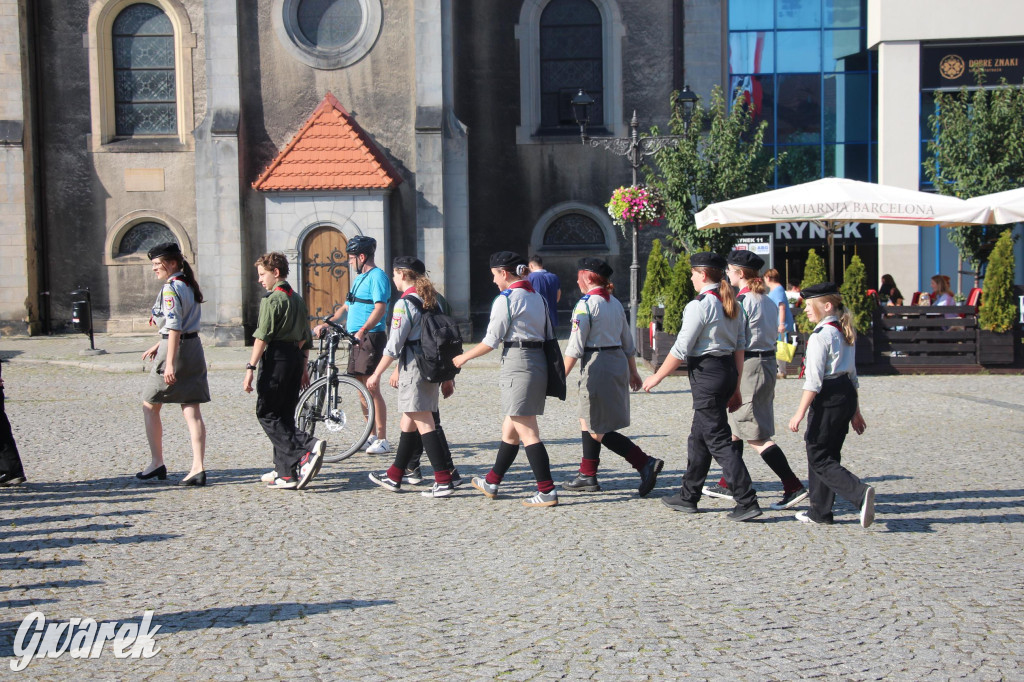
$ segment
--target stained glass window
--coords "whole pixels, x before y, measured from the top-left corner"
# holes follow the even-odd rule
[[[149,250],[158,245],[177,241],[170,229],[162,224],[154,222],[143,222],[135,225],[129,229],[121,239],[118,249],[118,255],[146,254]]]
[[[116,136],[152,135],[172,135],[177,134],[174,37],[172,24],[166,14],[159,8],[151,4],[139,3],[128,6],[115,19],[112,29]]]
[[[333,50],[345,46],[357,37],[363,24],[364,13],[360,0],[300,0],[297,9],[297,21],[300,32],[310,44],[320,49]]]
[[[606,246],[604,233],[600,226],[591,217],[578,213],[568,213],[557,218],[549,225],[544,234],[543,243],[544,247],[571,247],[600,248]]]
[[[582,87],[595,101],[589,112],[590,121],[598,126],[604,122],[603,101],[603,47],[601,14],[591,0],[552,0],[544,10],[540,20],[540,52],[541,126],[542,130],[576,125],[570,101]]]

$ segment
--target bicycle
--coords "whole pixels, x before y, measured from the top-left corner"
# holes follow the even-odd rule
[[[359,341],[344,328],[334,323],[328,318],[322,318],[329,328],[320,338],[320,353],[308,363],[311,384],[300,394],[295,413],[295,421],[298,428],[316,438],[327,441],[328,449],[323,461],[332,462],[343,461],[362,448],[374,427],[374,404],[369,392],[364,385],[355,378],[340,371],[336,361],[340,343],[343,339],[349,341],[350,347]]]

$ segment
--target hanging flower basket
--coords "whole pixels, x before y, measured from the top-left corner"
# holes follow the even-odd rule
[[[652,188],[642,186],[618,187],[613,193],[611,198],[607,205],[608,212],[612,219],[613,223],[622,229],[624,234],[627,223],[633,223],[638,230],[644,225],[653,223],[661,219],[664,214],[664,205],[658,193]]]

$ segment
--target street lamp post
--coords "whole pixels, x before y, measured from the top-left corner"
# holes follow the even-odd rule
[[[683,136],[654,136],[640,137],[638,118],[635,109],[630,122],[630,136],[626,138],[590,138],[587,133],[589,122],[589,111],[595,100],[582,89],[571,100],[574,116],[580,128],[581,141],[585,146],[588,142],[593,149],[600,147],[617,155],[626,157],[632,169],[632,186],[638,186],[638,171],[642,164],[644,156],[649,156],[664,148],[678,145]],[[631,236],[632,248],[632,262],[630,268],[630,324],[635,339],[637,334],[636,325],[639,299],[638,227],[634,222]],[[688,132],[689,119],[699,97],[686,85],[676,98],[675,105],[684,107],[684,131]]]

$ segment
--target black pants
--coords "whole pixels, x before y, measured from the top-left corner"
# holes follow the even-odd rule
[[[4,391],[0,387],[0,474],[11,474],[15,476],[23,476],[24,472],[19,453],[13,437],[12,429],[4,408]]]
[[[731,485],[735,502],[741,507],[756,503],[756,494],[752,487],[748,471],[741,457],[736,454],[731,444],[732,436],[727,417],[727,404],[737,385],[738,377],[733,355],[719,356],[687,357],[688,373],[693,401],[693,418],[688,443],[688,464],[683,479],[681,495],[683,500],[695,503],[700,499],[712,457],[719,463],[726,479]]]
[[[295,428],[294,413],[297,404],[305,359],[295,343],[275,342],[269,345],[263,356],[257,380],[258,395],[256,413],[259,421],[274,447],[274,460],[275,470],[280,477],[292,476],[301,458],[315,443],[315,438]]]
[[[857,409],[857,393],[848,376],[844,375],[837,378],[825,380],[820,391],[810,406],[805,437],[808,465],[809,517],[816,521],[829,522],[833,520],[832,508],[837,494],[859,508],[867,491],[868,486],[841,465],[841,450],[849,430],[851,420]]]

